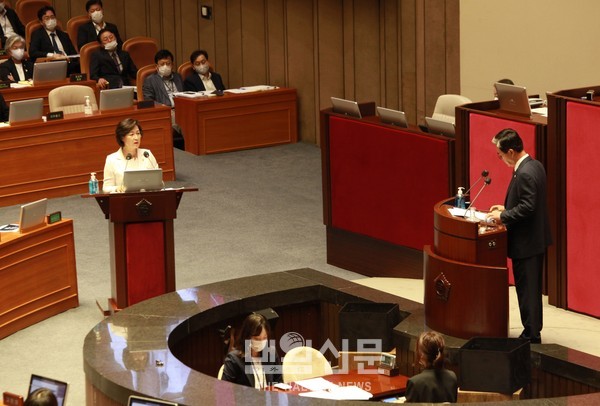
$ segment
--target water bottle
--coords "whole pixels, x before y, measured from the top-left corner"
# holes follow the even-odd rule
[[[90,179],[88,183],[89,190],[89,194],[97,194],[98,192],[98,181],[96,178],[96,173],[92,171]]]
[[[464,190],[464,187],[458,187],[457,193],[455,197],[455,202],[454,206],[457,208],[465,209],[466,208],[465,203],[465,199],[463,194]]]
[[[93,113],[92,108],[91,101],[89,96],[85,96],[84,110],[84,114],[87,115],[92,115]]]

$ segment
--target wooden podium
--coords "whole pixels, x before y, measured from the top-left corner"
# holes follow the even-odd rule
[[[108,300],[110,314],[139,302],[175,290],[174,228],[173,223],[183,192],[198,190],[195,188],[130,193],[83,195],[95,198],[109,223],[112,297]]]
[[[461,218],[452,216],[448,210],[453,204],[454,198],[437,203],[434,207],[434,246],[424,246],[425,318],[426,325],[432,329],[451,336],[468,339],[475,336],[508,337],[508,283],[506,230],[504,226],[490,227]]]

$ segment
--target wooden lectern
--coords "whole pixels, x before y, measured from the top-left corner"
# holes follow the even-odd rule
[[[173,223],[183,192],[197,190],[195,187],[183,189],[128,193],[85,195],[83,197],[94,197],[98,203],[109,223],[112,296],[109,300],[109,312],[111,313],[139,302],[175,290],[174,228]]]
[[[465,339],[477,336],[508,337],[508,283],[506,230],[504,226],[495,226],[491,227],[450,215],[448,209],[452,207],[453,199],[438,202],[434,207],[434,246],[424,246],[425,318],[427,326],[442,333]]]

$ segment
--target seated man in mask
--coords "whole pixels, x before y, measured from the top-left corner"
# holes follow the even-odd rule
[[[99,32],[97,40],[101,44],[102,48],[94,52],[91,57],[90,66],[90,79],[97,81],[97,87],[101,89],[112,89],[130,85],[130,79],[135,79],[137,74],[137,69],[133,61],[127,52],[118,49],[118,45],[116,37],[113,31],[106,27]]]
[[[171,112],[173,133],[173,143],[176,148],[184,150],[184,142],[180,127],[176,124],[173,96],[174,92],[181,92],[183,89],[183,82],[181,77],[178,73],[173,71],[173,54],[169,51],[165,49],[158,51],[154,58],[157,71],[146,77],[143,84],[143,96],[144,100],[153,100],[172,108]]]
[[[50,6],[44,6],[37,12],[38,20],[43,26],[32,32],[29,47],[29,54],[33,62],[38,58],[48,58],[53,60],[68,59],[68,74],[80,72],[79,62],[79,58],[69,59],[68,56],[77,54],[77,53],[67,33],[57,28],[57,21],[54,8]]]
[[[0,3],[0,34],[1,44],[4,48],[7,38],[8,38],[14,35],[18,35],[25,38],[25,28],[15,11],[11,8],[7,7],[6,3],[2,0]]]
[[[208,60],[208,53],[204,50],[196,50],[191,54],[190,59],[194,72],[187,77],[184,82],[184,90],[197,92],[200,91],[213,91],[217,90],[221,91],[225,90],[225,86],[220,75],[215,72],[211,72],[210,68],[210,64]]]

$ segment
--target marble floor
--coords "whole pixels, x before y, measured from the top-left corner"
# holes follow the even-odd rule
[[[544,327],[542,331],[542,343],[548,344],[554,343],[600,357],[600,320],[594,318],[555,307],[548,304],[548,297],[544,296],[543,301]],[[423,303],[423,280],[396,278],[382,278],[376,277],[363,279],[353,280],[354,282],[418,302]],[[511,337],[517,337],[523,329],[520,320],[516,292],[514,287],[509,287],[510,308],[509,333]]]

